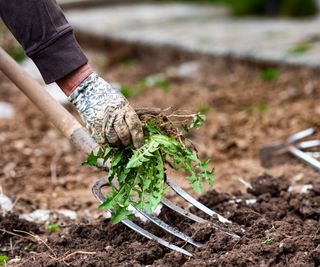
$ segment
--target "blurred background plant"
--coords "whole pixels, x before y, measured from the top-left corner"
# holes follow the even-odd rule
[[[170,90],[170,86],[168,81],[166,77],[161,73],[156,74],[150,75],[144,78],[135,84],[129,85],[124,84],[120,85],[119,89],[123,95],[127,98],[133,97],[138,95],[148,88],[156,88],[160,89],[164,92],[166,93]]]
[[[255,15],[279,16],[296,17],[304,17],[313,16],[318,13],[318,8],[316,0],[183,0],[188,2],[199,3],[222,4],[228,6],[232,15],[238,16]]]
[[[13,36],[6,27],[0,19],[0,46],[10,55],[18,62],[20,62],[24,60],[25,59],[25,55],[24,51],[21,46],[15,39]]]
[[[318,6],[317,5],[316,0],[285,0],[281,6],[281,14],[285,16],[298,17],[304,17],[311,16],[317,14],[318,10]]]

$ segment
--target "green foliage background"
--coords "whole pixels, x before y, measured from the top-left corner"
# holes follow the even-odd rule
[[[232,15],[238,16],[253,15],[268,15],[268,10],[267,6],[273,0],[210,0],[183,0],[183,1],[195,3],[221,4],[223,4],[229,7]],[[316,0],[280,0],[274,1],[277,6],[277,15],[292,17],[306,17],[316,15],[318,11]]]

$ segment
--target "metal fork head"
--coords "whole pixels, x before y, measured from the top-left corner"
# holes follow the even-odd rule
[[[303,161],[312,166],[317,170],[320,171],[320,161],[316,160],[319,158],[320,154],[319,152],[311,152],[303,151],[306,149],[315,148],[320,146],[320,140],[315,140],[303,141],[301,140],[314,134],[318,130],[315,128],[308,128],[308,129],[298,132],[292,135],[284,142],[276,142],[262,146],[259,152],[260,159],[263,167],[271,167],[272,163],[272,158],[288,152]]]
[[[154,215],[138,209],[130,205],[129,209],[139,214],[165,231],[177,237],[198,248],[203,246],[203,244],[194,240],[189,236],[175,228],[169,225]],[[208,221],[196,215],[191,213],[183,208],[165,198],[161,201],[163,205],[185,217],[196,222],[205,223],[219,231],[221,231],[225,234],[234,238],[240,238],[239,236],[218,225]],[[217,218],[221,222],[225,224],[230,224],[230,221],[214,211],[210,209],[195,199],[181,188],[168,179],[167,178],[167,183],[174,191],[188,202],[210,216]],[[136,232],[149,239],[157,241],[159,244],[188,256],[192,256],[192,254],[186,250],[175,245],[145,230],[130,220],[122,220],[121,222]],[[92,191],[95,197],[102,203],[106,200],[102,192],[102,188],[108,186],[107,177],[103,177],[96,181],[92,187]],[[112,213],[112,209],[108,212]]]

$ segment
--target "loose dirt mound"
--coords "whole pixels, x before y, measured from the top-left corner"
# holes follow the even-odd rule
[[[23,256],[19,266],[63,266],[67,264],[71,266],[143,266],[147,265],[156,266],[319,266],[320,262],[320,194],[315,184],[314,189],[304,194],[288,192],[288,184],[280,180],[267,175],[263,175],[254,179],[252,183],[253,188],[249,190],[253,194],[228,194],[211,191],[199,198],[205,204],[223,214],[244,229],[243,234],[239,228],[235,229],[241,236],[240,240],[233,238],[206,225],[200,224],[193,224],[186,219],[164,209],[160,214],[161,218],[179,226],[179,228],[192,235],[194,239],[206,243],[202,249],[196,249],[163,233],[152,225],[146,223],[145,228],[167,239],[185,247],[195,255],[190,258],[183,256],[175,252],[169,251],[153,241],[149,241],[120,224],[113,226],[109,220],[99,221],[93,224],[82,224],[67,226],[60,232],[51,234],[36,225],[19,219],[16,215],[10,214],[0,218],[1,239],[0,247],[8,249],[7,254],[12,258],[16,256]],[[39,235],[46,244],[27,234],[20,230]],[[34,244],[32,248],[28,250],[25,245],[30,242]]]

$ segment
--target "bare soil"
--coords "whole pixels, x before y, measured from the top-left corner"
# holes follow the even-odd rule
[[[225,215],[245,230],[236,232],[241,235],[241,239],[235,239],[205,224],[193,224],[189,221],[165,209],[160,213],[161,218],[173,224],[179,225],[182,230],[191,235],[196,240],[206,244],[202,249],[196,249],[174,239],[169,235],[163,233],[153,225],[146,224],[145,228],[167,239],[180,245],[193,252],[194,256],[189,258],[163,248],[153,241],[148,241],[120,224],[114,225],[108,220],[87,224],[81,223],[65,226],[61,232],[52,234],[35,224],[20,219],[15,215],[9,214],[5,217],[0,217],[0,229],[5,230],[1,234],[0,246],[9,248],[11,243],[15,245],[7,252],[11,256],[23,256],[18,266],[161,266],[319,266],[320,262],[320,197],[319,184],[314,186],[314,190],[306,194],[288,193],[288,183],[270,176],[265,175],[253,179],[253,187],[250,191],[252,195],[240,193],[235,196],[230,194],[211,191],[199,198],[203,203]],[[256,198],[256,203],[247,205],[248,198]],[[26,244],[30,243],[34,244],[31,251],[26,250]],[[40,236],[41,240],[36,239],[35,235]],[[267,192],[273,187],[272,193]]]
[[[215,191],[211,191],[200,197],[201,201],[228,217],[246,230],[240,240],[231,239],[209,227],[193,224],[163,210],[162,216],[169,219],[171,224],[178,224],[198,240],[207,243],[204,248],[196,250],[186,246],[196,256],[189,259],[164,248],[135,234],[121,225],[111,225],[110,221],[101,219],[102,212],[97,211],[98,204],[91,193],[91,184],[105,173],[80,165],[84,158],[6,78],[0,77],[0,100],[11,103],[17,112],[13,119],[0,119],[0,183],[2,192],[15,202],[13,213],[0,218],[0,255],[8,255],[12,260],[17,256],[22,257],[12,266],[81,266],[138,266],[142,265],[165,266],[307,266],[319,266],[319,187],[320,175],[309,166],[288,155],[268,169],[263,168],[259,163],[258,152],[260,146],[278,140],[285,140],[289,135],[306,128],[318,126],[320,86],[318,73],[310,70],[280,68],[280,77],[273,81],[263,81],[260,76],[263,67],[219,59],[203,59],[174,55],[142,53],[131,48],[121,49],[122,53],[117,50],[102,52],[87,51],[91,63],[108,81],[129,85],[136,84],[147,76],[163,72],[171,86],[167,92],[155,87],[148,88],[128,100],[136,107],[146,106],[195,111],[201,109],[206,111],[207,122],[200,131],[192,133],[191,138],[196,145],[202,157],[212,157],[212,163],[216,168]],[[17,216],[40,208],[52,210],[69,209],[76,211],[78,215],[77,221],[51,220],[62,224],[62,232],[50,233],[43,224],[37,225],[20,220]],[[259,192],[259,186],[252,182],[256,189],[248,195],[240,178],[248,181],[266,172],[276,178],[263,179],[274,184]],[[183,77],[175,73],[181,64],[195,60],[199,66],[198,70]],[[296,186],[313,183],[314,191],[304,194],[286,192],[288,184]],[[185,181],[183,172],[172,176],[187,192],[193,193]],[[254,205],[246,205],[244,199],[258,198]],[[40,236],[47,246],[35,237],[15,230],[20,230]],[[145,227],[169,239],[150,224]],[[34,244],[31,249],[24,248],[30,242]]]

